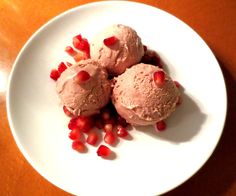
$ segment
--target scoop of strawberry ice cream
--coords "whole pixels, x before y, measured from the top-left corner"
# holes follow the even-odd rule
[[[142,126],[147,125],[151,125],[166,118],[175,110],[177,102],[178,102],[180,93],[175,84],[169,76],[161,69],[155,66],[141,63],[128,68],[125,72],[114,79],[115,81],[112,97],[112,101],[118,113],[129,123],[133,125],[138,125]],[[155,73],[159,71],[164,72],[164,80],[161,85],[158,84],[159,78],[154,78]]]
[[[56,90],[60,99],[63,105],[67,107],[70,112],[75,115],[81,115],[85,116],[94,114],[98,113],[100,109],[108,103],[110,96],[110,83],[107,79],[108,75],[105,69],[101,68],[100,64],[93,60],[87,59],[89,60],[83,60],[72,66],[66,69],[61,75],[56,84]]]
[[[103,67],[107,69],[108,73],[112,75],[118,75],[124,72],[126,68],[138,63],[141,59],[144,54],[143,44],[142,46],[141,38],[138,36],[136,31],[129,27],[121,24],[117,24],[115,25],[111,25],[106,28],[95,37],[90,46],[90,52],[91,58],[96,60],[100,62]],[[110,38],[113,37],[117,40],[109,45],[104,45],[104,39]]]

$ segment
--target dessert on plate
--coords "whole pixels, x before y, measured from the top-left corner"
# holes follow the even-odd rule
[[[86,116],[91,115],[99,113],[100,109],[105,106],[108,102],[110,97],[111,88],[110,87],[110,83],[108,79],[108,75],[105,69],[101,68],[98,62],[90,59],[86,59],[88,60],[83,60],[67,68],[60,76],[56,83],[56,90],[61,101],[64,106],[75,116],[81,116],[79,115]]]
[[[133,125],[152,125],[167,118],[175,109],[178,102],[180,93],[174,82],[172,80],[164,71],[164,70],[152,65],[140,63],[129,68],[122,74],[115,78],[115,82],[112,95],[112,100],[115,107],[118,113],[129,123]]]
[[[91,58],[100,62],[102,66],[106,68],[109,74],[114,75],[118,75],[124,73],[125,69],[139,62],[144,54],[143,46],[140,38],[135,30],[130,27],[120,24],[117,24],[109,26],[97,34],[93,40],[90,45],[90,52]]]
[[[74,48],[68,45],[64,50],[74,59],[75,63],[68,63],[61,62],[57,69],[53,69],[50,74],[51,78],[56,81],[56,91],[61,102],[66,115],[70,117],[68,127],[70,130],[69,137],[72,141],[72,148],[79,152],[86,152],[86,144],[95,146],[99,142],[99,138],[102,135],[104,143],[113,147],[117,141],[117,137],[124,138],[130,136],[126,125],[139,126],[153,125],[157,131],[162,131],[166,129],[166,124],[164,120],[170,116],[181,102],[179,89],[180,85],[177,81],[173,81],[170,77],[164,70],[160,58],[155,51],[148,49],[142,42],[136,31],[130,27],[120,24],[115,24],[108,27],[96,35],[91,43],[80,34],[75,36],[72,41]],[[110,148],[102,144],[98,146],[97,155],[103,157],[109,157],[112,152]],[[95,127],[102,131],[99,135],[93,127]]]

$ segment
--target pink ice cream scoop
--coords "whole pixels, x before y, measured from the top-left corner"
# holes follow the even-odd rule
[[[66,106],[69,111],[75,115],[82,115],[86,116],[98,113],[100,109],[108,103],[110,96],[111,89],[109,80],[107,79],[108,75],[105,69],[101,68],[100,64],[94,60],[88,59],[90,60],[83,60],[65,70],[61,75],[56,84],[56,90],[63,105]]]
[[[127,26],[119,24],[109,26],[106,28],[95,37],[90,46],[90,52],[91,58],[96,60],[100,62],[103,67],[107,69],[108,73],[112,75],[118,75],[124,72],[126,68],[138,63],[141,59],[144,54],[144,51],[141,39],[137,34],[135,30]],[[108,45],[104,45],[104,39],[108,39],[113,38],[117,40]]]
[[[133,125],[138,125],[142,126],[147,125],[151,125],[166,118],[175,110],[177,102],[178,102],[180,93],[175,84],[169,76],[161,69],[155,66],[141,63],[128,68],[125,72],[114,79],[115,84],[114,85],[112,97],[112,101],[118,113],[128,122]],[[163,74],[159,78],[155,76],[157,72]],[[161,85],[159,84],[161,81]]]

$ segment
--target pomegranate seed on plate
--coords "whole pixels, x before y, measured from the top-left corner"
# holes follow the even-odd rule
[[[76,140],[77,141],[73,141],[72,144],[72,148],[77,151],[82,153],[85,152],[86,148],[84,143],[81,142]]]
[[[57,80],[60,76],[60,74],[58,70],[54,69],[52,69],[50,73],[50,78],[56,81],[57,81]]]
[[[104,131],[107,132],[111,132],[113,129],[113,125],[111,124],[105,124],[104,127]]]
[[[103,40],[103,42],[106,46],[110,46],[115,44],[116,43],[118,39],[114,36],[110,36],[112,37],[109,37]]]
[[[79,115],[76,119],[76,124],[77,128],[85,133],[89,132],[93,126],[93,123],[90,117],[80,116]]]
[[[69,134],[69,138],[72,140],[79,140],[81,135],[81,133],[78,129],[74,129],[72,130],[71,130]]]
[[[65,52],[68,52],[66,53],[73,57],[74,56],[78,53],[70,46],[68,46],[65,48]]]
[[[107,144],[111,145],[115,143],[116,139],[116,138],[113,132],[106,132],[105,137],[104,135],[104,140]]]
[[[106,157],[110,155],[111,151],[108,147],[104,145],[100,145],[97,150],[97,155],[99,156]]]
[[[66,70],[67,68],[67,67],[64,62],[61,62],[58,66],[58,71],[60,74]]]
[[[77,74],[75,78],[76,80],[76,82],[80,84],[85,82],[89,80],[90,78],[90,76],[88,72],[83,70],[81,72],[80,70]]]
[[[87,59],[87,57],[85,53],[83,52],[79,52],[74,56],[73,57],[75,61],[75,62],[79,62],[79,61]]]
[[[98,139],[98,135],[96,133],[92,132],[90,133],[89,133],[87,138],[86,141],[87,143],[91,145],[95,145],[97,143]]]
[[[154,79],[154,80],[157,86],[160,87],[164,84],[165,80],[165,73],[162,71],[156,71],[156,73],[155,71],[153,75]]]
[[[106,111],[103,111],[101,115],[104,120],[106,120],[110,119],[110,112],[108,110],[104,110]]]
[[[158,131],[164,131],[166,129],[166,125],[165,121],[161,120],[163,121],[160,121],[156,123],[156,127]]]
[[[120,116],[118,116],[117,119],[118,124],[122,126],[123,127],[127,127],[128,125],[128,124],[125,119]]]
[[[63,110],[66,115],[70,117],[74,116],[73,115],[68,109],[66,106],[63,106]]]
[[[126,137],[128,134],[127,130],[123,127],[119,125],[117,127],[117,135],[120,137]]]
[[[90,47],[87,39],[86,38],[82,38],[81,34],[78,35],[73,38],[73,44],[76,49],[86,52],[88,55],[90,52]]]

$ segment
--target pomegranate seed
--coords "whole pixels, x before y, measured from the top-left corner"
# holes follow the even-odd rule
[[[117,119],[118,124],[122,126],[123,127],[127,127],[128,125],[128,124],[125,119],[120,116],[118,116]]]
[[[87,132],[93,127],[93,123],[91,118],[89,117],[79,116],[75,118],[73,118],[71,119],[68,125],[68,127],[70,130],[77,129],[82,131],[86,133]]]
[[[100,145],[97,151],[97,155],[99,156],[106,157],[110,155],[111,151],[108,147],[104,145]]]
[[[180,83],[178,81],[174,81],[175,84],[178,89],[181,87]]]
[[[85,82],[89,80],[90,78],[90,76],[88,72],[83,70],[81,71],[79,71],[76,76],[76,82],[80,84]]]
[[[102,116],[103,119],[106,120],[110,119],[110,112],[106,110],[107,111],[103,111],[101,116]]]
[[[68,46],[65,48],[65,52],[68,52],[66,53],[73,57],[74,56],[78,53],[70,46]]]
[[[73,66],[72,65],[72,63],[66,62],[66,65],[69,67]]]
[[[160,121],[156,123],[156,127],[158,131],[164,131],[166,128],[166,124],[163,120],[161,121]]]
[[[61,62],[58,66],[58,71],[60,74],[66,70],[67,68],[67,67],[64,62]]]
[[[68,109],[66,106],[63,106],[63,110],[66,115],[70,117],[74,116],[73,115]]]
[[[120,137],[126,137],[128,134],[127,130],[123,127],[119,125],[117,127],[117,135]]]
[[[104,126],[101,119],[96,119],[95,121],[95,125],[98,129],[102,129]]]
[[[86,141],[87,143],[91,145],[95,145],[97,143],[98,139],[98,135],[96,133],[92,132],[90,133],[89,133],[87,138]]]
[[[104,135],[104,140],[107,144],[111,145],[114,144],[115,140],[116,142],[116,138],[113,132],[106,132],[105,137]]]
[[[58,70],[54,69],[52,69],[50,73],[50,78],[56,81],[57,81],[57,80],[60,76],[60,74]]]
[[[79,140],[81,135],[81,133],[78,129],[74,129],[72,130],[71,130],[69,134],[69,138],[73,140]]]
[[[73,44],[76,49],[86,52],[88,54],[89,54],[90,48],[88,41],[86,38],[82,38],[81,34],[76,36],[73,38]]]
[[[81,142],[76,140],[77,141],[73,141],[72,144],[72,148],[77,151],[81,153],[85,152],[86,148],[84,144],[84,143]]]
[[[154,80],[158,87],[159,86],[160,87],[164,84],[165,80],[165,73],[162,71],[156,71],[156,73],[155,71],[153,75],[154,79]]]
[[[113,125],[111,124],[105,124],[104,127],[104,131],[107,132],[111,132],[113,129]]]
[[[87,59],[87,57],[85,53],[83,52],[79,52],[74,56],[73,57],[75,61],[75,62],[79,62],[79,61]]]
[[[89,117],[82,116],[78,116],[76,119],[76,124],[77,128],[85,133],[89,132],[93,126],[93,123],[91,118]]]
[[[112,37],[109,37],[103,40],[103,42],[106,46],[110,46],[115,44],[116,43],[118,39],[114,36],[110,36]]]
[[[114,119],[113,118],[109,118],[111,119],[104,120],[104,124],[112,124],[110,125],[115,126],[115,124],[116,124]]]
[[[70,130],[77,129],[76,119],[78,118],[72,118],[69,122],[68,127]]]

